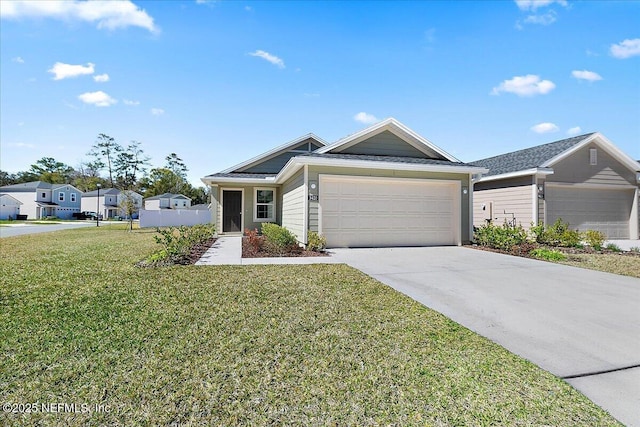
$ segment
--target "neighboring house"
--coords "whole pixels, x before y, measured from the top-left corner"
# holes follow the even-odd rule
[[[133,197],[137,208],[134,218],[141,207],[143,197],[139,193],[129,190],[121,190],[113,188],[107,188],[84,193],[82,197],[82,212],[94,212],[98,209],[97,213],[105,219],[113,218],[117,216],[125,217],[126,215],[119,206],[125,195],[124,191],[130,193]]]
[[[639,234],[638,200],[639,196],[640,164],[625,154],[600,133],[591,133],[477,161],[471,163],[490,169],[489,173],[474,183],[474,225],[479,226],[489,221],[500,224],[507,220],[522,224],[526,229],[531,224],[551,224],[560,218],[574,229],[584,230],[588,229],[599,230],[611,239],[637,239]]]
[[[165,193],[163,194],[147,198],[144,201],[145,210],[179,209],[187,209],[191,207],[191,199],[181,194]]]
[[[62,219],[72,219],[73,213],[80,212],[82,192],[75,187],[69,184],[53,184],[41,181],[32,181],[34,182],[22,183],[0,187],[0,193],[8,194],[22,203],[20,209],[20,213],[27,216],[28,219],[39,219],[49,217],[56,217]]]
[[[210,210],[210,205],[208,204],[196,204],[198,205],[193,205],[188,208],[190,210],[203,210],[207,211]]]
[[[17,199],[8,194],[0,193],[0,220],[15,220],[20,213],[20,207],[23,203]]]
[[[459,245],[472,239],[472,176],[487,171],[483,168],[463,163],[394,119],[390,118],[329,145],[311,133],[221,172],[203,177],[202,181],[210,187],[212,218],[218,232],[224,234],[242,233],[246,229],[259,228],[264,221],[278,223],[293,232],[301,243],[307,243],[308,229],[326,236],[328,247]]]

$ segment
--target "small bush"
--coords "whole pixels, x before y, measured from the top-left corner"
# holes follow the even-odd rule
[[[568,258],[562,253],[556,250],[551,250],[544,248],[538,248],[540,249],[535,249],[530,252],[530,254],[532,257],[549,261],[563,261]]]
[[[477,229],[474,236],[475,240],[479,245],[506,251],[511,251],[514,246],[527,242],[527,233],[521,225],[515,227],[505,224],[501,226],[497,226],[492,224],[488,224]]]
[[[606,249],[610,251],[617,252],[622,252],[622,249],[617,245],[613,243],[610,243],[606,245],[605,248]]]
[[[193,247],[210,239],[215,236],[215,226],[211,224],[200,224],[189,227],[185,226],[162,228],[164,229],[156,228],[158,235],[154,237],[155,242],[163,247],[151,255],[147,260],[149,263],[157,263],[161,261],[168,261],[174,263],[180,263],[187,258],[192,248]]]
[[[262,249],[264,242],[264,237],[259,235],[257,228],[253,230],[246,229],[244,234],[246,238],[244,242],[243,249],[243,257],[255,257]]]
[[[585,233],[584,238],[587,244],[597,251],[601,250],[603,245],[606,238],[605,234],[599,231],[595,230],[587,230]]]
[[[264,235],[265,240],[264,244],[267,248],[270,251],[281,255],[288,252],[299,252],[303,249],[298,244],[297,238],[289,230],[274,223],[263,223],[261,229],[263,237]]]
[[[568,223],[564,223],[560,217],[553,225],[546,227],[542,224],[531,228],[532,235],[534,236],[537,243],[544,244],[551,246],[572,247],[577,247],[581,244],[582,236],[578,230],[571,230]]]
[[[631,247],[630,250],[631,252],[636,253],[640,253],[640,247]]]
[[[316,252],[320,252],[324,250],[326,246],[326,238],[314,231],[309,230],[307,235],[308,241],[306,248],[307,250]]]

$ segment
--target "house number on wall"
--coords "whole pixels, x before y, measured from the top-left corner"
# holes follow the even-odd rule
[[[315,202],[319,201],[319,199],[318,195],[309,194],[308,198],[310,202],[311,201],[317,201]]]

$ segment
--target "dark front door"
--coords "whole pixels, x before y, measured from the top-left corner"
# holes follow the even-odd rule
[[[233,191],[223,190],[223,232],[240,232],[242,228],[242,191]]]

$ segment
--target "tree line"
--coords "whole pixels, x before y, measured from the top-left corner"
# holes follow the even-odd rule
[[[13,174],[0,170],[0,186],[36,181],[42,181],[55,184],[70,184],[84,192],[96,190],[100,184],[101,188],[113,188],[136,191],[146,198],[165,193],[182,194],[192,199],[192,204],[208,203],[208,190],[204,187],[193,187],[186,179],[188,169],[183,160],[174,152],[165,157],[165,165],[151,168],[150,158],[144,152],[140,142],[132,141],[126,146],[119,144],[114,138],[104,134],[99,134],[94,144],[87,154],[88,158],[84,160],[75,168],[50,157],[44,157],[38,160],[27,170]]]

